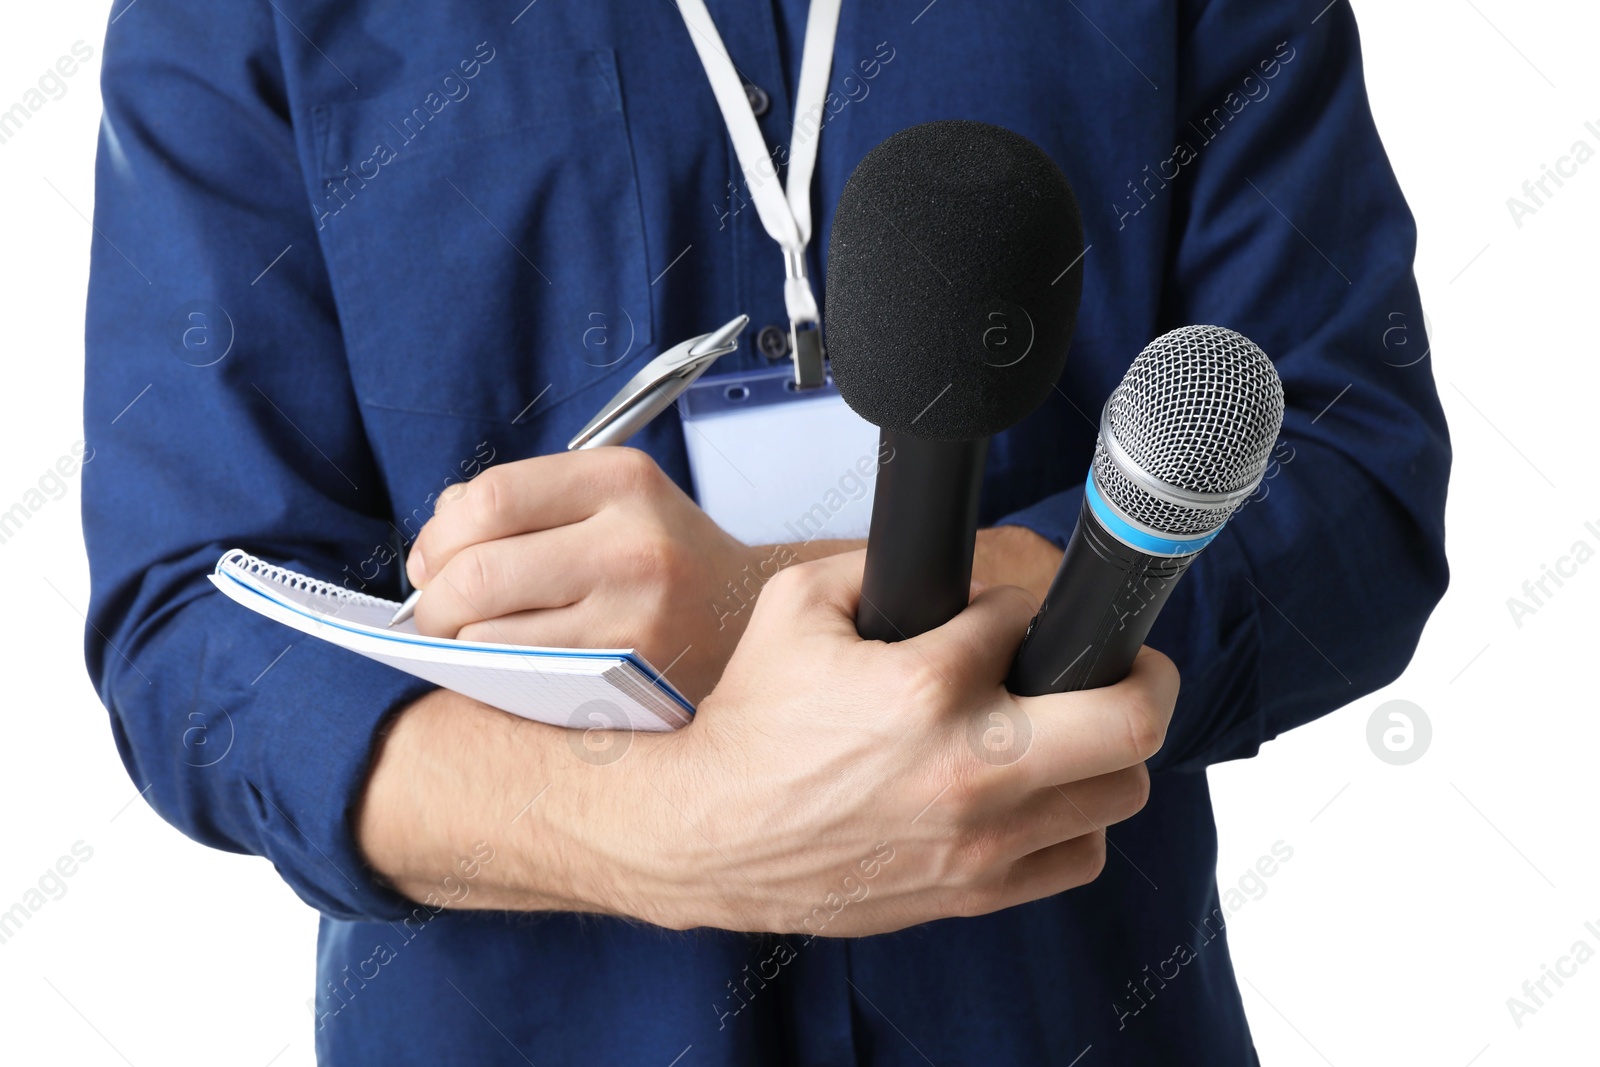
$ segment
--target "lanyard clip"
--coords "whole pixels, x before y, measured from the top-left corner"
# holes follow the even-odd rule
[[[787,304],[790,310],[790,350],[794,364],[794,381],[797,389],[819,388],[825,384],[826,355],[823,343],[820,319],[817,313],[815,297],[806,270],[804,249],[784,248],[786,277],[785,288]],[[808,308],[809,314],[796,314],[797,308]]]
[[[825,355],[819,323],[790,321],[790,343],[795,372],[794,380],[796,389],[811,389],[825,385]]]

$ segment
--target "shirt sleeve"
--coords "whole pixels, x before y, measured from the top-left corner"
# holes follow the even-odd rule
[[[1397,678],[1410,660],[1427,617],[1445,591],[1444,510],[1451,450],[1430,367],[1413,263],[1416,229],[1375,130],[1364,87],[1357,30],[1348,5],[1334,5],[1313,23],[1302,6],[1214,0],[1198,5],[1180,51],[1179,125],[1173,159],[1159,168],[1168,185],[1150,189],[1169,200],[1170,253],[1162,301],[1162,330],[1195,322],[1228,326],[1252,338],[1273,358],[1283,381],[1287,407],[1280,444],[1261,491],[1231,521],[1176,588],[1147,642],[1172,656],[1184,677],[1167,744],[1151,766],[1190,770],[1251,754],[1277,734],[1349,703]],[[1078,516],[1081,486],[1001,520],[1028,527],[1063,547]]]
[[[128,772],[155,810],[184,833],[213,847],[265,856],[308,905],[340,918],[398,918],[410,908],[365,867],[350,827],[377,734],[388,715],[430,688],[418,680],[290,630],[223,599],[205,579],[221,554],[234,546],[320,576],[376,578],[390,532],[387,496],[366,445],[300,169],[269,4],[206,4],[188,0],[144,8],[110,26],[105,51],[86,347],[84,525],[92,579],[86,658]]]

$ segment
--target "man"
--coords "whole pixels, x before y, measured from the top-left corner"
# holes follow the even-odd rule
[[[986,588],[952,624],[900,646],[859,642],[849,626],[861,557],[841,554],[780,576],[732,620],[716,606],[726,584],[761,554],[724,535],[689,499],[683,429],[669,413],[620,450],[559,454],[593,410],[652,353],[745,311],[757,325],[785,322],[776,253],[756,218],[691,40],[675,5],[261,2],[217,6],[180,0],[125,12],[109,30],[88,333],[86,531],[95,581],[88,659],[130,771],[161,815],[206,844],[265,856],[322,918],[314,1012],[319,1053],[330,1063],[736,1064],[1077,1063],[1255,1063],[1227,953],[1205,769],[1396,678],[1444,587],[1443,508],[1450,449],[1427,365],[1384,359],[1383,331],[1423,322],[1411,273],[1415,230],[1372,126],[1349,7],[1218,0],[1014,7],[845,2],[819,151],[810,274],[821,278],[832,206],[854,163],[889,133],[932,118],[976,118],[1029,136],[1062,166],[1085,209],[1084,306],[1059,395],[991,447],[976,579]],[[1286,387],[1285,441],[1269,483],[1190,570],[1149,638],[1183,673],[1147,652],[1125,684],[1096,692],[1017,702],[999,686],[1032,604],[1043,591],[1077,515],[1099,404],[1151,336],[1196,321],[1243,331],[1274,357]],[[393,595],[400,538],[432,518],[408,556],[424,631],[554,644],[639,647],[703,705],[693,726],[596,759],[578,734],[518,720],[250,616],[211,592],[202,577],[230,546]],[[789,136],[806,3],[710,4],[770,146]],[[234,751],[211,767],[183,760],[182,734],[220,707],[236,726]],[[967,735],[1000,720],[1029,724],[1030,750],[1005,767],[978,760]],[[745,346],[718,369],[763,367],[762,346]],[[825,556],[852,544],[812,542],[781,558]],[[584,341],[598,325],[617,344],[601,359]]]

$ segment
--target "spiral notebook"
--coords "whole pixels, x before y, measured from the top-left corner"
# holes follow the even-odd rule
[[[630,649],[581,649],[517,646],[425,637],[416,631],[414,621],[388,626],[400,603],[356,592],[276,566],[235,548],[220,559],[209,579],[224,595],[251,610],[294,629],[513,714],[558,726],[666,731],[688,724],[694,708],[641,655]]]

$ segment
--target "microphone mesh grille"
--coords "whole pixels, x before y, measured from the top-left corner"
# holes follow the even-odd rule
[[[1201,325],[1179,328],[1157,338],[1140,353],[1106,405],[1105,428],[1142,474],[1183,493],[1230,494],[1254,487],[1264,473],[1281,426],[1284,406],[1281,382],[1268,356],[1248,338],[1222,327]],[[1097,444],[1093,467],[1095,483],[1104,498],[1130,519],[1153,530],[1180,536],[1204,534],[1222,525],[1242,501],[1237,499],[1212,506],[1183,506],[1156,497],[1118,466],[1101,440]]]

